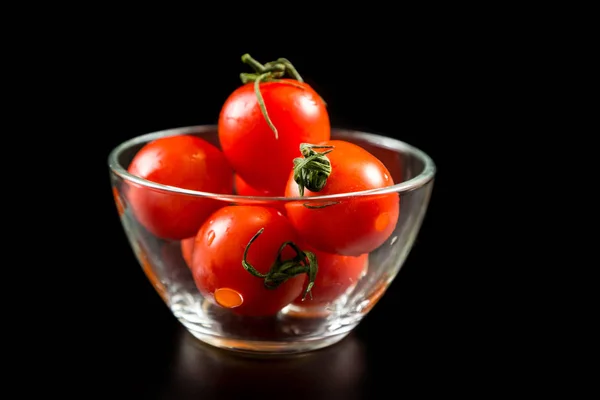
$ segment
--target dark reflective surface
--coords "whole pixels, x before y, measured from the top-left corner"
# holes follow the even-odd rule
[[[465,351],[453,343],[462,325],[452,323],[443,312],[443,305],[425,301],[433,288],[419,287],[419,280],[406,275],[408,283],[395,283],[353,333],[340,342],[328,348],[299,355],[272,357],[259,357],[221,350],[199,342],[178,323],[140,271],[139,279],[131,283],[138,297],[131,304],[145,304],[135,313],[125,308],[112,308],[111,324],[104,327],[106,334],[104,341],[82,349],[84,363],[71,365],[72,372],[81,373],[83,369],[91,384],[75,386],[80,395],[104,391],[108,397],[118,394],[138,399],[239,399],[244,398],[279,399],[370,399],[373,395],[387,397],[386,393],[401,393],[406,385],[414,385],[414,379],[422,380],[435,371],[457,368],[455,364],[460,358],[448,358],[450,353]],[[440,383],[436,381],[428,384],[436,387]]]
[[[161,389],[161,394],[166,398],[194,398],[241,397],[251,393],[268,392],[272,394],[281,393],[294,398],[308,398],[332,396],[339,396],[343,398],[355,398],[365,375],[365,348],[356,336],[350,336],[333,347],[301,355],[272,358],[262,358],[235,354],[210,347],[199,342],[181,329],[178,336],[176,349],[173,355],[173,363],[167,381]]]

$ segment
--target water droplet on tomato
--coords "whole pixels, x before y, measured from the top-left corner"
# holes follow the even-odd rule
[[[234,289],[226,288],[220,288],[215,290],[214,297],[216,302],[221,306],[227,308],[234,308],[240,306],[243,302],[243,298],[241,294]]]
[[[381,213],[377,218],[375,222],[375,229],[378,231],[383,231],[388,225],[390,221],[390,218],[388,213]]]
[[[208,246],[210,246],[214,240],[216,235],[215,236],[215,232],[212,230],[210,230],[207,235],[207,242]]]

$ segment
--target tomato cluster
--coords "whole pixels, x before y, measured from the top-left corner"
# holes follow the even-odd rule
[[[301,77],[288,59],[280,59],[263,65],[245,54],[241,60],[253,68],[255,72],[241,74],[242,84],[226,100],[219,115],[218,130],[219,148],[192,134],[160,138],[143,146],[134,157],[128,169],[131,174],[165,185],[208,193],[262,197],[291,197],[308,199],[303,201],[276,202],[257,205],[224,202],[213,198],[157,190],[132,184],[126,194],[130,206],[139,223],[156,237],[180,242],[182,255],[200,292],[205,298],[240,315],[253,316],[274,315],[289,304],[305,306],[322,306],[336,300],[355,284],[365,272],[369,253],[384,243],[395,229],[399,215],[399,197],[395,193],[370,196],[348,196],[333,201],[309,200],[315,196],[340,194],[383,188],[394,184],[391,174],[380,160],[360,146],[346,141],[331,139],[329,117],[325,102]]]

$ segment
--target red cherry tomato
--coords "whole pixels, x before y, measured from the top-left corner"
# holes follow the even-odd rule
[[[318,272],[315,281],[314,286],[311,291],[312,297],[307,295],[303,301],[300,295],[293,303],[297,305],[308,307],[319,306],[323,306],[334,301],[344,294],[350,288],[357,283],[365,271],[368,263],[368,254],[364,254],[358,257],[344,256],[323,252],[309,247],[304,248],[314,253],[318,262]]]
[[[399,215],[399,196],[395,193],[382,195],[355,197],[321,204],[296,202],[286,203],[287,214],[290,220],[305,242],[322,251],[341,255],[356,256],[371,252],[384,243],[395,229]],[[332,171],[323,188],[317,193],[304,189],[304,197],[310,197],[361,191],[391,186],[394,182],[387,168],[375,157],[358,145],[340,140],[332,140],[318,144],[325,146],[335,146],[327,156],[331,164]],[[288,198],[300,196],[298,185],[291,172],[285,194]],[[323,208],[309,208],[304,205],[320,206]],[[320,153],[324,150],[314,150]]]
[[[243,196],[266,197],[284,197],[284,192],[282,191],[281,193],[275,194],[269,192],[257,190],[246,183],[240,176],[236,174],[234,179],[236,191],[237,194]],[[285,206],[283,202],[268,202],[255,205],[259,205],[272,207],[278,210],[285,215],[286,213]]]
[[[195,238],[195,236],[189,238],[181,240],[180,244],[181,254],[188,268],[191,268],[192,262],[192,257],[193,249]]]
[[[195,239],[192,260],[192,272],[196,285],[203,296],[217,305],[230,309],[236,314],[248,316],[264,316],[273,315],[289,304],[303,292],[304,284],[304,273],[298,272],[282,283],[275,282],[277,276],[269,271],[278,272],[271,267],[276,263],[279,253],[282,261],[295,259],[307,261],[303,254],[299,254],[290,246],[285,246],[280,255],[280,248],[287,242],[298,243],[298,237],[287,218],[273,208],[256,206],[227,206],[217,211],[202,225]],[[253,275],[243,263],[246,250],[247,254],[246,261],[260,276]],[[308,263],[297,262],[295,266],[308,272]]]
[[[186,189],[223,194],[232,194],[233,180],[233,172],[226,159],[219,149],[202,139],[187,135],[182,135],[158,139],[145,145],[134,157],[128,169],[130,173],[154,182]],[[128,192],[128,197],[133,212],[139,221],[148,231],[161,238],[179,240],[194,236],[202,223],[212,212],[225,204],[215,200],[159,191],[132,184]]]
[[[271,193],[269,191],[259,190],[253,187],[248,184],[237,174],[235,174],[234,179],[234,183],[237,195],[244,196],[267,197],[274,197],[278,196]],[[283,196],[283,192],[279,195]]]
[[[277,131],[277,138],[261,111],[253,83],[245,84],[234,91],[223,104],[218,123],[218,132],[220,143],[224,153],[235,170],[245,182],[260,191],[283,194],[289,172],[293,167],[293,158],[297,157],[299,147],[302,142],[316,143],[330,139],[330,122],[325,104],[319,96],[308,84],[289,79],[283,79],[279,82],[260,83],[260,91],[269,117]]]

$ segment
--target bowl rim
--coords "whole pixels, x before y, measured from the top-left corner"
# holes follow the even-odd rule
[[[116,175],[124,180],[146,187],[163,191],[198,197],[205,197],[234,202],[281,202],[300,201],[307,202],[342,199],[352,197],[366,196],[396,193],[404,193],[419,189],[434,179],[436,172],[436,165],[429,155],[417,148],[402,141],[383,135],[338,127],[330,128],[337,136],[361,139],[393,151],[410,153],[420,159],[424,165],[423,170],[417,175],[409,180],[386,187],[362,191],[307,197],[267,197],[245,196],[230,194],[222,194],[198,191],[157,183],[131,174],[118,161],[119,155],[125,150],[133,146],[161,138],[186,134],[198,134],[214,132],[219,128],[214,124],[208,125],[196,125],[172,128],[161,130],[139,135],[120,143],[110,151],[108,158],[109,169]]]

